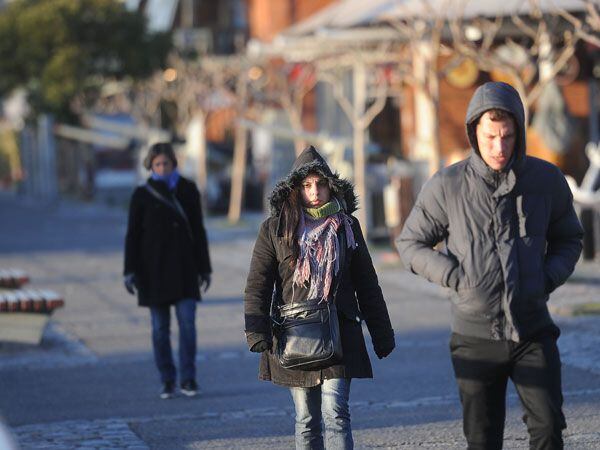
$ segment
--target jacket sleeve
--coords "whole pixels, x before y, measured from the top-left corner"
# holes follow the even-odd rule
[[[353,253],[350,265],[350,271],[356,293],[358,304],[372,339],[374,349],[393,349],[395,345],[394,331],[392,327],[388,311],[369,252],[358,221],[353,218],[353,229],[356,247]]]
[[[251,260],[250,267],[245,289],[244,306],[246,336],[249,348],[261,340],[271,341],[270,305],[273,292],[275,277],[277,269],[277,259],[269,228],[269,220],[265,220],[261,226],[254,248]]]
[[[549,227],[547,233],[547,248],[544,265],[548,286],[548,291],[551,292],[566,281],[573,271],[581,253],[582,249],[583,230],[573,206],[573,197],[563,174],[557,169],[558,174],[556,183],[557,193],[553,196]]]
[[[124,274],[139,273],[140,269],[140,251],[142,234],[143,208],[141,198],[141,192],[138,187],[132,195],[130,202],[127,229],[125,240],[124,269]]]
[[[207,236],[204,225],[202,208],[200,194],[196,186],[193,184],[193,199],[194,211],[190,216],[190,224],[194,233],[196,258],[199,274],[212,273]]]
[[[448,234],[448,220],[442,182],[442,176],[439,172],[424,185],[424,186],[396,241],[396,245],[402,260],[406,268],[432,282],[442,286],[455,288],[459,277],[458,271],[459,267],[458,262],[454,257],[442,253],[434,249],[435,245],[447,238]]]

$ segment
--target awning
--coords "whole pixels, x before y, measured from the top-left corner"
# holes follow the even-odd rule
[[[285,30],[282,34],[288,36],[298,36],[311,34],[323,29],[334,28],[338,29],[366,25],[379,21],[379,17],[392,9],[399,4],[399,0],[340,0],[314,14],[305,20],[300,22]]]
[[[433,12],[450,19],[457,18],[471,19],[475,17],[492,17],[518,15],[526,15],[534,10],[533,2],[526,0],[505,0],[501,1],[495,0],[431,0],[427,1],[419,0],[403,0],[395,2],[395,6],[384,12],[378,19],[383,20],[390,20],[416,17],[430,17]],[[562,9],[570,12],[585,11],[585,0],[539,0],[536,5],[542,13],[549,13]]]
[[[506,0],[502,1],[494,0],[341,0],[285,30],[280,34],[287,37],[313,35],[321,33],[325,30],[340,29],[379,24],[386,21],[420,17],[431,18],[432,12],[442,14],[449,18],[462,17],[467,19],[480,16],[487,17],[508,16],[515,14],[527,14],[533,10],[532,2],[525,0]],[[539,0],[538,5],[542,12],[550,12],[562,9],[570,12],[585,11],[585,0]]]

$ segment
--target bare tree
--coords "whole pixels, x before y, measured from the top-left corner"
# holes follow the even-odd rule
[[[315,62],[316,68],[316,80],[330,85],[334,97],[351,124],[353,129],[353,163],[354,182],[359,197],[362,201],[363,207],[358,211],[359,219],[364,229],[365,235],[368,235],[368,210],[366,176],[365,133],[372,121],[383,109],[390,92],[390,85],[382,64],[396,62],[387,45],[376,51],[367,52],[355,51],[338,56],[323,58]],[[342,77],[348,70],[352,71],[353,83],[352,96],[344,92]],[[369,92],[374,90],[370,99]],[[368,73],[374,74],[370,79]]]
[[[571,177],[566,177],[570,185],[575,201],[585,208],[594,208],[600,211],[600,191],[596,188],[600,174],[600,147],[599,143],[589,142],[586,148],[586,154],[590,163],[580,186],[578,186],[575,180]],[[585,13],[581,18],[563,9],[558,10],[558,13],[573,26],[574,34],[582,40],[600,48],[600,4],[596,1],[586,0]]]
[[[400,40],[404,43],[403,62],[399,67],[404,68],[402,78],[405,84],[412,87],[414,92],[415,140],[411,153],[414,160],[427,160],[429,164],[429,175],[433,175],[441,166],[441,149],[439,131],[440,79],[461,62],[455,59],[445,64],[441,63],[442,57],[452,55],[452,50],[445,44],[443,32],[447,20],[444,13],[450,6],[450,1],[446,0],[441,2],[437,7],[426,1],[422,3],[423,12],[417,16],[410,15],[402,16],[389,20],[390,25],[397,31]]]
[[[238,57],[212,57],[206,56],[197,61],[190,61],[173,54],[169,59],[169,67],[164,71],[158,72],[149,80],[135,86],[133,93],[133,114],[145,122],[161,126],[161,106],[168,102],[176,106],[175,129],[180,134],[185,134],[190,124],[194,121],[199,125],[195,129],[198,135],[194,141],[199,145],[195,152],[197,156],[197,172],[198,182],[202,193],[206,194],[207,172],[206,133],[206,121],[210,113],[236,104],[237,98],[234,87],[235,81],[240,66]]]
[[[305,148],[306,144],[305,140],[301,137],[304,131],[303,118],[303,110],[305,98],[314,88],[317,82],[317,78],[315,72],[315,67],[310,63],[287,63],[270,68],[269,76],[272,81],[272,88],[274,92],[276,101],[285,111],[291,126],[296,136],[294,140],[294,144],[296,156]]]
[[[574,34],[580,39],[598,47],[600,47],[600,5],[599,1],[585,0],[585,13],[582,18],[578,18],[575,14],[569,12],[563,8],[557,9],[557,13],[571,24],[574,30]]]
[[[525,15],[514,14],[509,17],[498,16],[493,19],[478,17],[466,22],[459,14],[449,21],[452,38],[451,45],[455,52],[474,61],[480,69],[490,72],[498,71],[507,75],[523,100],[527,117],[530,108],[539,97],[545,86],[553,80],[565,67],[575,52],[578,36],[564,19],[556,12],[541,11],[537,1],[530,1],[529,13]],[[475,37],[467,35],[475,29],[481,35]]]

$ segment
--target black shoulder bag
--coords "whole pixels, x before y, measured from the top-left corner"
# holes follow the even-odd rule
[[[276,338],[275,355],[282,367],[287,369],[304,370],[317,370],[326,368],[341,362],[343,355],[337,310],[334,303],[342,274],[341,269],[330,301],[310,300],[300,303],[281,304],[281,293],[278,289],[274,291],[271,304],[271,317],[274,334]],[[340,244],[340,257],[344,258],[345,246]]]

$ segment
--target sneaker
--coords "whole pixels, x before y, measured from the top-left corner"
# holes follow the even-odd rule
[[[169,399],[173,397],[174,397],[175,391],[175,385],[174,381],[168,381],[163,384],[163,387],[160,394],[160,398],[163,399]]]
[[[197,384],[195,380],[184,380],[186,381],[182,381],[180,391],[181,389],[181,393],[187,396],[192,397],[198,394],[198,388]]]

